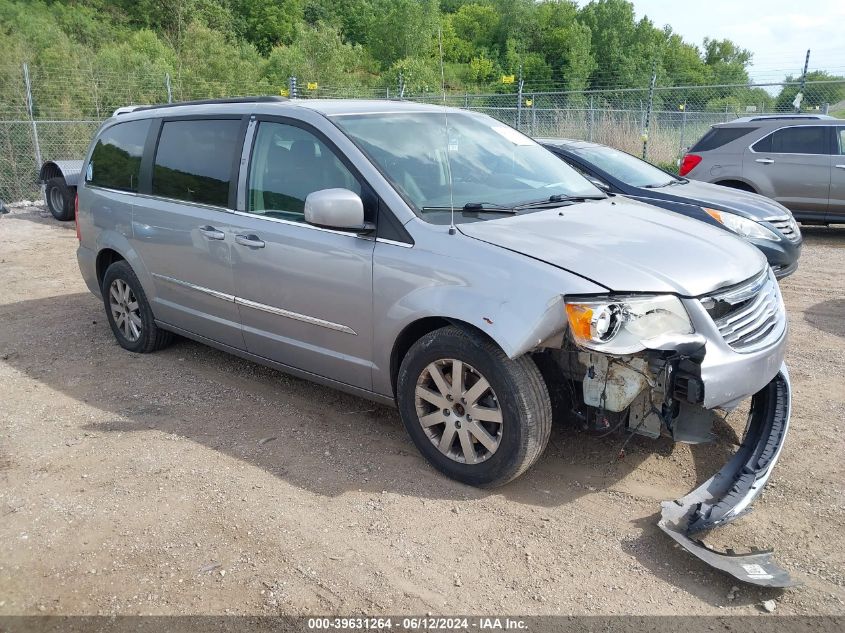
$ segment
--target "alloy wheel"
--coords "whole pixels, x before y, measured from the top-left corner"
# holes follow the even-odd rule
[[[415,391],[415,405],[419,422],[429,439],[444,455],[459,463],[476,464],[487,460],[498,450],[502,437],[503,416],[499,401],[486,378],[471,365],[457,359],[441,359],[428,364],[418,378]]]
[[[121,279],[115,279],[111,284],[109,292],[109,301],[112,315],[115,326],[129,342],[135,342],[140,338],[142,330],[142,323],[139,303],[129,285]]]

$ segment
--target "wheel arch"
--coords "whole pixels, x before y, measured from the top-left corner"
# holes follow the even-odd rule
[[[126,261],[131,267],[138,278],[147,297],[152,301],[156,295],[152,276],[137,253],[131,245],[126,236],[113,230],[103,232],[97,236],[96,243],[95,270],[98,287],[101,288],[103,279],[108,266],[117,261]]]
[[[493,343],[501,349],[501,345],[488,333],[465,321],[456,318],[437,316],[428,316],[416,320],[407,325],[399,334],[394,343],[390,358],[390,374],[392,393],[396,397],[397,378],[402,361],[409,350],[419,339],[433,331],[451,325],[459,328],[468,333]]]
[[[755,187],[746,181],[739,178],[730,178],[728,179],[722,179],[714,181],[714,184],[754,193],[758,193]]]
[[[103,286],[102,285],[106,270],[114,263],[118,261],[126,261],[125,257],[117,251],[112,248],[103,248],[97,253],[95,267],[96,265],[96,274],[99,288]]]

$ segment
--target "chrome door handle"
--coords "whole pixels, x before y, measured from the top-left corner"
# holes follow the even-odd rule
[[[836,167],[836,168],[845,170],[845,164],[838,164],[834,166]]]
[[[766,158],[762,158],[760,159],[756,159],[756,162],[764,164],[773,164],[775,161],[772,159]]]
[[[225,234],[221,231],[217,230],[215,227],[206,225],[206,226],[199,227],[199,232],[203,235],[209,239],[214,240],[225,240]]]
[[[265,247],[265,242],[255,235],[254,234],[242,235],[235,235],[235,242],[238,244],[254,248],[261,248]]]

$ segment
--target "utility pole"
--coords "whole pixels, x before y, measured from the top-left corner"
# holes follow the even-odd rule
[[[650,125],[651,114],[653,105],[653,100],[656,78],[657,65],[655,60],[653,63],[653,70],[650,83],[645,118],[642,135],[643,141],[643,147],[642,156],[643,160],[647,160],[648,150],[648,140]]]
[[[811,49],[808,49],[806,53],[804,66],[800,84],[799,91],[794,100],[793,104],[796,113],[800,113],[800,106],[803,99],[803,94],[805,86]]]

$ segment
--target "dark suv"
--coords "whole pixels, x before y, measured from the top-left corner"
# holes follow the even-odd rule
[[[804,223],[845,223],[845,121],[824,115],[795,115],[743,117],[728,123],[715,125],[684,156],[680,170],[681,176],[759,193],[775,200],[791,210],[795,218]]]

